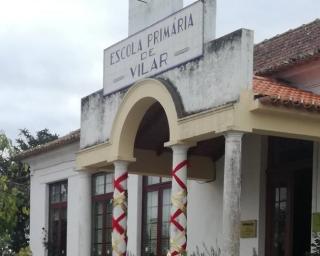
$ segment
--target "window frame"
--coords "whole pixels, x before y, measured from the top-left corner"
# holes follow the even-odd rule
[[[106,218],[107,216],[107,202],[112,200],[113,198],[113,190],[110,192],[106,193],[107,182],[106,181],[106,176],[114,173],[108,173],[100,172],[93,175],[92,176],[92,184],[91,197],[92,207],[91,212],[92,210],[91,216],[92,222],[91,233],[92,231],[91,242],[91,255],[95,255],[94,253],[94,249],[96,244],[101,244],[95,242],[95,233],[97,229],[95,224],[96,210],[95,206],[99,203],[102,203],[103,207],[102,212],[102,244],[101,242],[102,248],[102,252],[101,256],[107,256],[106,244],[106,240],[107,234],[106,236],[107,224]],[[95,182],[97,177],[103,175],[104,177],[104,190],[103,194],[99,194],[97,195],[95,194],[96,184]],[[113,187],[114,176],[113,174],[112,181],[112,185]],[[112,223],[112,218],[111,221]],[[112,256],[112,251],[111,254]]]
[[[48,242],[49,244],[53,243],[52,233],[53,235],[51,219],[54,211],[55,210],[59,210],[59,223],[57,229],[58,230],[57,245],[55,244],[51,246],[55,247],[59,247],[58,248],[60,254],[61,249],[62,227],[62,210],[66,210],[66,239],[65,243],[66,245],[65,252],[65,256],[67,255],[67,230],[68,220],[67,216],[68,210],[68,179],[48,184],[49,186],[49,209],[48,218],[49,221],[48,226]],[[57,202],[53,202],[52,199],[52,191],[54,186],[59,186],[59,201]],[[65,184],[67,189],[67,194],[66,199],[65,201],[61,201],[61,185],[62,185]],[[48,255],[50,255],[55,252],[50,252],[50,247],[49,245],[48,251]]]
[[[143,179],[143,187],[142,192],[143,190],[142,201],[142,219],[141,224],[142,222],[141,229],[141,255],[145,255],[146,234],[145,235],[144,229],[146,224],[147,202],[147,196],[148,192],[158,192],[158,199],[157,222],[157,241],[156,256],[161,255],[161,248],[162,232],[163,220],[162,222],[163,216],[163,199],[164,191],[168,189],[172,190],[172,182],[171,180],[163,182],[161,177],[159,177],[161,182],[160,183],[152,184],[148,185],[148,176],[144,176]]]

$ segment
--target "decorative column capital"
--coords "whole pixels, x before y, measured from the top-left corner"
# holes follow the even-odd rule
[[[121,169],[126,170],[128,166],[130,163],[129,161],[121,160],[115,160],[113,163],[114,167],[118,169]]]
[[[228,131],[224,133],[223,134],[226,140],[233,139],[242,139],[242,137],[243,137],[245,133],[240,131]]]
[[[174,151],[178,152],[182,152],[186,151],[190,148],[196,146],[197,143],[193,142],[167,142],[163,145],[166,147],[170,148]]]

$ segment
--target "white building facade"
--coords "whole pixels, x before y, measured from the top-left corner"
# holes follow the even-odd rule
[[[182,10],[183,1],[142,1],[130,0],[129,21],[129,38],[105,50],[104,69],[104,88],[82,99],[81,107],[81,129],[43,146],[24,153],[20,156],[31,165],[31,178],[30,244],[33,254],[37,256],[139,255],[152,256],[196,254],[232,256],[253,256],[302,255],[311,249],[312,232],[319,232],[320,204],[320,114],[320,71],[320,59],[317,52],[289,65],[288,61],[268,64],[278,54],[271,51],[267,59],[258,55],[270,47],[277,50],[277,37],[254,47],[252,30],[242,29],[220,38],[215,39],[215,18],[216,2],[212,0],[198,1]],[[316,21],[294,31],[306,39],[302,31],[320,31],[320,23]],[[297,43],[289,47],[302,55]],[[279,39],[292,41],[287,33]],[[312,42],[304,48],[319,47]]]

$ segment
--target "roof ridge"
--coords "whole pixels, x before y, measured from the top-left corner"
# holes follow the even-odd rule
[[[48,151],[59,147],[65,145],[70,144],[79,140],[80,140],[80,128],[76,130],[72,131],[65,135],[59,138],[44,144],[40,145],[37,146],[21,152],[16,155],[16,158],[20,160],[24,159],[30,156],[36,155],[42,153],[44,153]]]

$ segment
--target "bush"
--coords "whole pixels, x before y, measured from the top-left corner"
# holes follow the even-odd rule
[[[32,256],[32,255],[31,251],[29,247],[24,247],[26,248],[22,248],[16,256]]]

